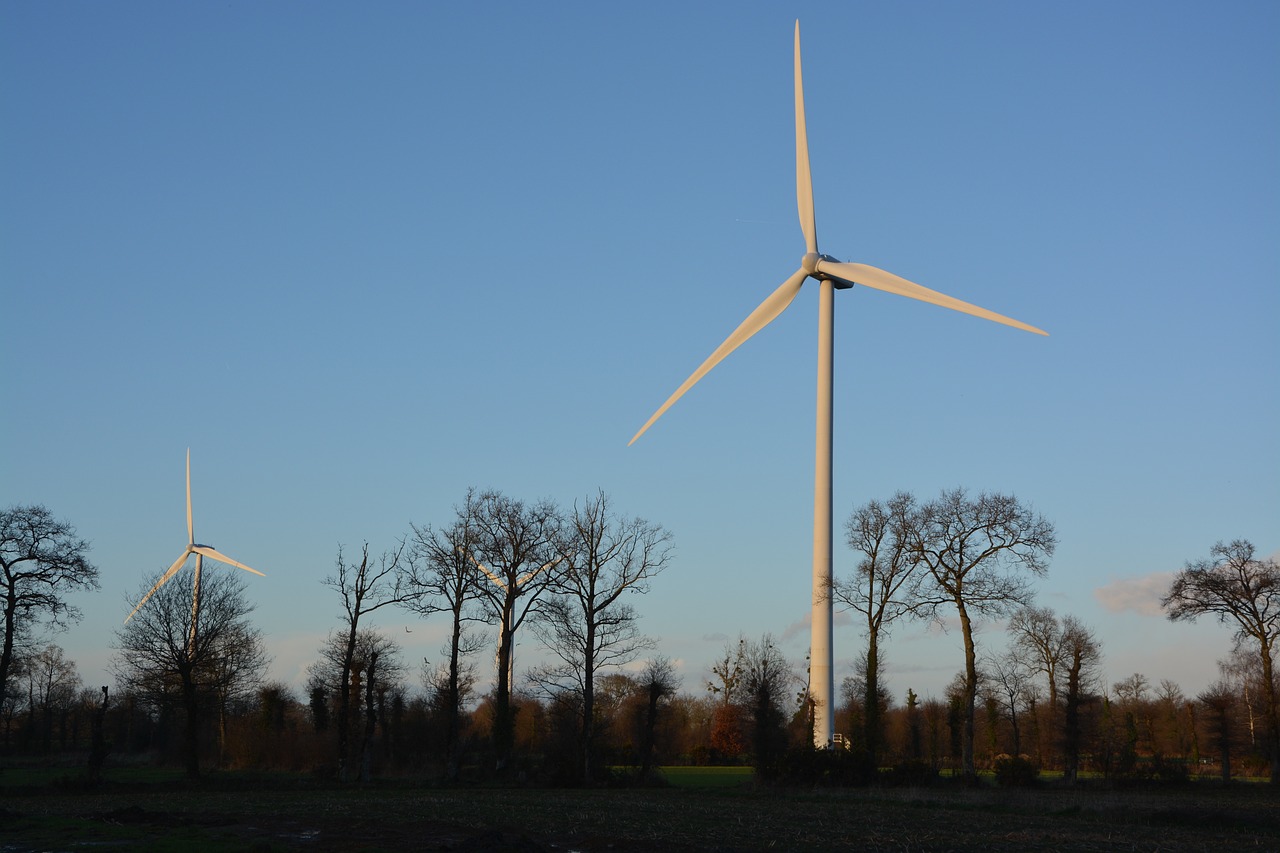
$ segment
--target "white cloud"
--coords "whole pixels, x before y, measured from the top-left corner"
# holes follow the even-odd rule
[[[310,631],[299,631],[286,634],[277,634],[271,637],[268,645],[273,655],[273,659],[270,668],[270,678],[284,682],[297,689],[304,687],[307,679],[307,667],[319,658],[319,650],[328,636],[328,632]]]
[[[812,616],[812,612],[806,612],[802,618],[788,625],[784,630],[781,636],[781,640],[785,642],[789,641],[799,636],[811,634]]]
[[[1175,572],[1155,572],[1142,577],[1120,579],[1094,590],[1094,596],[1101,606],[1111,612],[1118,612],[1132,611],[1141,615],[1160,617],[1165,615],[1160,603],[1162,598],[1169,592]]]
[[[787,642],[800,637],[808,638],[811,634],[812,622],[812,610],[805,613],[800,619],[789,624],[784,630],[781,636],[781,642]],[[833,613],[833,627],[839,627],[853,624],[852,618],[847,610],[838,610]]]

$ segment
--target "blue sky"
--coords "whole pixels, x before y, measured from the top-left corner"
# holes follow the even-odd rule
[[[387,549],[413,524],[445,524],[470,485],[569,504],[603,487],[621,510],[667,526],[678,555],[637,608],[693,691],[727,640],[772,631],[797,663],[806,654],[812,499],[816,288],[715,370],[630,449],[625,442],[677,385],[796,267],[805,247],[796,221],[791,80],[793,20],[802,20],[807,110],[820,247],[1049,330],[1046,339],[859,287],[836,298],[836,527],[856,505],[906,488],[924,499],[953,486],[1013,492],[1057,524],[1060,542],[1038,600],[1095,628],[1110,681],[1138,672],[1202,690],[1230,643],[1222,627],[1170,625],[1152,608],[1174,571],[1221,539],[1250,538],[1264,555],[1280,552],[1280,287],[1280,8],[1273,3],[764,3],[728,11],[716,4],[7,3],[0,13],[0,247],[4,418],[0,423],[0,504],[42,502],[92,541],[103,592],[78,599],[87,617],[60,641],[91,684],[101,680],[128,597],[184,546],[183,455],[191,447],[196,538],[268,573],[249,584],[279,679],[297,683],[339,610],[322,584],[340,544]],[[963,662],[958,634],[902,623],[888,647],[890,689],[937,696]],[[443,626],[387,615],[411,662],[436,654]],[[855,627],[837,620],[837,681],[862,645]],[[857,559],[838,542],[836,572],[849,573]],[[987,625],[979,642],[1000,646],[1001,626]],[[517,663],[537,656],[526,636]]]

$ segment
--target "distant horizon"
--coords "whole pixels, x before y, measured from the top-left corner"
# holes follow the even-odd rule
[[[954,615],[944,611],[942,620],[904,619],[890,625],[888,642],[882,640],[881,655],[886,668],[885,683],[895,706],[904,704],[908,688],[923,700],[944,699],[947,685],[963,670],[963,650]],[[1148,678],[1154,688],[1166,679],[1177,683],[1190,700],[1220,677],[1215,663],[1230,656],[1233,630],[1208,616],[1193,622],[1168,626],[1186,635],[1178,642],[1181,648],[1214,655],[1208,668],[1193,665],[1190,681],[1178,667],[1144,671],[1139,663],[1121,665],[1122,672],[1112,671],[1108,660],[1142,661],[1152,650],[1114,650],[1103,641],[1098,690],[1105,694],[1112,684],[1139,673]],[[268,681],[286,684],[300,700],[304,698],[308,666],[318,660],[318,650],[330,631],[339,629],[336,593],[332,593],[335,616],[332,626],[273,640],[271,631],[251,614],[250,619],[264,632],[271,663]],[[448,622],[443,613],[424,621],[407,611],[397,608],[376,614],[367,621],[402,646],[410,689],[423,690],[418,663],[407,650],[434,649],[447,639]],[[1175,571],[1136,579],[1119,580],[1093,592],[1103,606],[1120,617],[1127,612],[1167,622],[1158,600],[1168,593]],[[735,647],[740,634],[710,633],[698,638],[707,650],[707,659],[696,661],[673,657],[685,694],[704,695],[718,653]],[[110,643],[93,645],[80,626],[73,626],[67,635],[53,634],[47,638],[76,658],[60,637],[77,636],[82,647],[95,649],[88,668],[76,659],[77,668],[86,686],[115,685],[109,675]],[[851,661],[866,647],[863,635],[855,633],[848,611],[837,609],[837,656],[847,664],[837,672],[837,696],[844,678],[856,674]],[[524,688],[523,672],[546,659],[546,654],[527,629],[517,634],[517,688]],[[1007,620],[976,620],[980,654],[1002,652],[1008,642],[1003,630]],[[472,658],[485,689],[478,690],[476,699],[492,690],[495,625],[482,629],[492,642]],[[939,663],[900,666],[894,646],[925,646]],[[785,646],[797,637],[808,637],[808,623],[802,619],[779,630],[742,635],[754,641],[769,633]],[[648,658],[667,655],[659,638],[657,648],[617,671],[637,672]],[[86,612],[104,592],[72,595]],[[260,579],[247,578],[247,598],[256,607],[255,587]],[[804,676],[804,658],[788,658],[797,676]],[[1037,599],[1036,606],[1049,606],[1060,617],[1072,614]],[[190,584],[190,564],[174,581]],[[634,601],[645,626],[644,595]],[[1085,624],[1101,637],[1106,626]],[[1261,559],[1280,559],[1280,553],[1260,555]],[[231,571],[231,567],[215,564],[214,571]],[[660,574],[653,584],[660,586],[664,577]]]

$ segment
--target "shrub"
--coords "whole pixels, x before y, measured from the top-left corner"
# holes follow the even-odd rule
[[[1151,760],[1151,777],[1164,783],[1177,784],[1189,782],[1190,776],[1186,762],[1173,759],[1167,759],[1160,755],[1154,755]]]
[[[869,785],[877,779],[877,773],[863,752],[845,750],[819,749],[804,746],[789,749],[773,762],[757,768],[760,778],[768,784],[784,786],[807,787],[852,787]]]
[[[918,787],[931,785],[937,782],[939,777],[937,769],[927,762],[920,760],[912,760],[897,764],[880,774],[880,781],[882,785],[889,787]]]
[[[1038,777],[1038,770],[1032,762],[1021,756],[1000,756],[994,763],[995,780],[1000,787],[1031,787],[1036,784]]]

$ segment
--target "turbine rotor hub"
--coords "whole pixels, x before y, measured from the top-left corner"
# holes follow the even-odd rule
[[[821,262],[840,263],[839,260],[829,255],[811,252],[804,255],[802,259],[802,268],[808,276],[820,281],[830,280],[834,282],[837,289],[845,289],[851,287],[851,283],[832,275],[827,274],[817,269]]]

